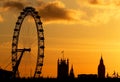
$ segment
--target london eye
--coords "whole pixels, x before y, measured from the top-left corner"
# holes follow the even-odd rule
[[[21,77],[21,73],[24,72],[28,71],[28,68],[27,70],[23,69],[22,70],[21,72],[20,65],[22,65],[21,62],[25,63],[24,61],[28,60],[28,57],[26,59],[24,58],[26,54],[29,54],[28,56],[35,56],[35,64],[32,65],[32,64],[34,62],[29,60],[27,64],[28,65],[29,63],[29,67],[31,64],[32,66],[30,67],[33,67],[32,71],[34,72],[32,74],[31,72],[31,77],[38,78],[40,77],[42,69],[44,57],[44,32],[41,20],[40,19],[40,15],[39,17],[37,10],[36,12],[35,8],[31,7],[26,7],[26,9],[25,7],[21,13],[20,11],[20,15],[18,17],[17,21],[15,25],[12,41],[12,57],[11,59],[12,63],[12,67],[13,77]],[[27,18],[31,17],[30,20],[34,19],[32,20],[36,23],[34,23],[34,27],[35,27],[37,28],[32,28],[30,29],[35,33],[31,33],[31,35],[27,35],[28,34],[26,33],[30,34],[28,29],[31,27],[27,27],[31,25],[28,24],[28,25],[23,22],[25,22]],[[26,32],[21,30],[26,29],[28,31]],[[33,36],[33,38],[28,39],[28,37],[30,37]],[[30,46],[28,46],[28,43],[30,43]],[[24,41],[23,42],[25,43],[22,43],[22,41],[23,39]],[[34,43],[36,44],[32,46],[33,43]],[[23,34],[27,34],[25,35],[21,35]],[[32,29],[33,29],[35,30],[33,31]],[[22,36],[23,36],[25,37],[23,38]],[[22,67],[24,66],[21,66],[21,68]],[[29,53],[33,53],[31,54]]]

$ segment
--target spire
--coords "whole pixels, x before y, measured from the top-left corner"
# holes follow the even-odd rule
[[[73,65],[71,67],[70,74],[70,78],[74,78],[74,74]]]
[[[105,78],[105,66],[103,62],[102,53],[101,55],[100,62],[98,66],[98,78]]]
[[[101,55],[100,64],[104,64],[103,63],[102,53]]]
[[[73,72],[73,64],[71,67],[71,72]]]

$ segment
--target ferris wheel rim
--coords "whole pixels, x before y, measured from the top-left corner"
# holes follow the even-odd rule
[[[18,15],[18,19],[15,26],[13,35],[12,46],[12,60],[11,58],[12,62],[12,71],[15,72],[14,68],[15,68],[17,60],[17,51],[18,47],[19,37],[21,26],[26,16],[30,15],[31,16],[32,16],[35,22],[37,31],[38,46],[38,51],[37,55],[38,53],[37,57],[37,61],[35,70],[33,78],[34,77],[35,78],[40,77],[41,72],[43,64],[44,54],[44,33],[41,20],[40,21],[40,16],[39,16],[37,11],[35,11],[35,8],[31,7],[27,7],[25,8],[24,8],[22,12],[21,12],[19,17]]]

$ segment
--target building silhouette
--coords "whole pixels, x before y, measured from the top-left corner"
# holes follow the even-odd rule
[[[97,74],[78,74],[78,79],[96,79],[97,78]]]
[[[69,60],[67,59],[61,58],[63,59],[58,59],[57,64],[58,64],[57,67],[57,78],[60,79],[64,79],[68,78],[69,74]]]
[[[10,71],[0,68],[0,79],[8,79],[12,78],[13,73],[14,72]]]
[[[102,56],[101,57],[100,62],[98,66],[98,78],[105,78],[105,67]]]

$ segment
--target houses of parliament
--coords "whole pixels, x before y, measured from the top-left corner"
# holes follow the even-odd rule
[[[71,67],[69,72],[69,59],[61,58],[62,59],[58,59],[57,64],[57,77],[58,79],[62,79],[71,78],[71,79],[75,78],[74,72],[73,65]],[[78,78],[77,76],[78,80],[80,78],[106,78],[105,73],[105,69],[106,71],[104,63],[102,56],[101,56],[99,64],[97,70],[98,70],[97,74],[78,74]]]

